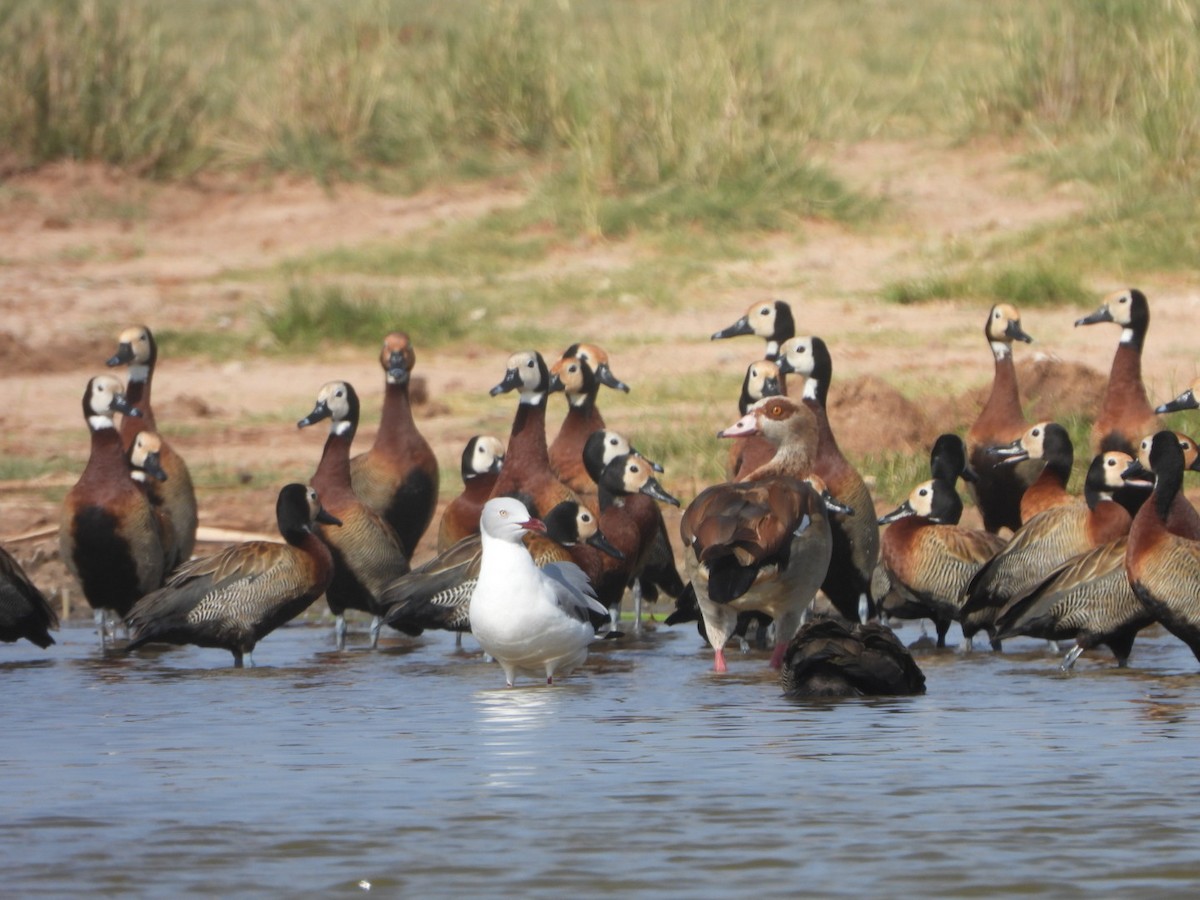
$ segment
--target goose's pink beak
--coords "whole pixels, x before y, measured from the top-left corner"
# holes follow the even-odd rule
[[[718,433],[718,437],[729,438],[754,434],[758,432],[757,416],[752,412],[746,414],[735,423]]]

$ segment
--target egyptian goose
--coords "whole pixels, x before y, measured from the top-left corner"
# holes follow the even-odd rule
[[[168,441],[162,438],[158,461],[168,477],[153,489],[171,529],[171,534],[165,543],[170,556],[167,561],[167,572],[190,557],[194,549],[198,518],[196,495],[188,467],[183,459]],[[117,353],[106,361],[109,367],[128,365],[127,402],[139,411],[140,416],[124,416],[120,426],[122,446],[129,451],[137,434],[143,430],[158,431],[151,403],[152,380],[157,361],[157,345],[150,329],[142,324],[124,330],[119,336]]]
[[[823,481],[836,501],[852,509],[852,513],[834,513],[830,518],[833,540],[833,555],[822,589],[838,613],[848,620],[867,621],[877,614],[870,584],[879,559],[880,535],[871,494],[859,472],[841,452],[829,422],[827,411],[828,395],[832,380],[832,360],[826,344],[820,337],[794,337],[784,342],[780,351],[780,369],[785,374],[796,374],[805,379],[800,400],[815,414],[818,424],[818,445],[813,470]]]
[[[738,404],[739,415],[745,415],[755,402],[769,396],[778,396],[786,394],[785,378],[779,366],[775,361],[763,359],[751,363],[747,368],[743,381]],[[726,465],[726,477],[734,482],[769,461],[774,454],[775,448],[763,435],[751,435],[732,439]]]
[[[1104,643],[1112,650],[1119,667],[1126,667],[1137,632],[1153,623],[1154,618],[1133,592],[1125,567],[1128,536],[1123,536],[1068,559],[1026,592],[1009,603],[996,620],[997,638],[1002,641],[1012,636],[1023,635],[1057,642],[1071,640],[1073,645],[1060,666],[1065,671],[1070,670],[1083,652]]]
[[[585,443],[592,434],[605,428],[605,423],[596,403],[601,380],[586,355],[582,357],[573,355],[581,345],[573,345],[551,368],[550,392],[564,391],[568,405],[567,414],[554,440],[547,449],[550,467],[560,480],[582,497],[595,493],[595,485],[587,472],[582,459]],[[602,355],[604,367],[610,381],[628,391],[628,386],[612,377],[607,361],[607,355]],[[593,354],[604,354],[599,348],[594,348]]]
[[[521,539],[528,531],[545,531],[545,525],[531,514],[519,499],[498,496],[486,503],[481,518],[481,556],[479,576],[470,598],[468,610],[473,633],[483,650],[501,665],[510,688],[518,672],[544,673],[547,684],[552,684],[555,674],[566,674],[586,661],[589,645],[609,621],[607,610],[597,600],[585,572],[572,562],[555,562],[539,568]]]
[[[408,335],[399,331],[385,336],[380,354],[380,364],[385,374],[385,392],[378,432],[371,448],[350,461],[352,486],[361,501],[385,520],[395,532],[407,557],[411,557],[432,520],[438,501],[440,474],[437,459],[428,443],[418,430],[414,421],[409,392],[410,377],[415,364],[415,353]]]
[[[810,409],[786,397],[771,397],[756,403],[747,415],[719,434],[722,438],[761,432],[778,445],[775,457],[742,482],[718,484],[702,491],[682,514],[681,529],[687,573],[695,591],[708,641],[713,647],[715,672],[727,671],[723,648],[737,626],[738,613],[751,610],[763,612],[774,618],[776,643],[770,664],[778,669],[788,644],[825,576],[833,546],[826,507],[818,492],[801,480],[811,473],[817,447],[818,424]]]
[[[792,639],[785,653],[781,671],[781,681],[785,695],[791,698],[813,698],[916,695],[925,693],[925,677],[909,651],[888,627],[876,622],[848,624],[839,619],[822,617],[805,624]]]
[[[294,482],[281,489],[276,502],[277,526],[286,543],[254,541],[233,545],[211,556],[190,561],[177,570],[163,587],[140,599],[126,617],[131,636],[130,651],[148,643],[193,644],[201,647],[224,648],[232,653],[235,667],[242,667],[244,657],[253,665],[252,653],[258,641],[308,608],[329,587],[335,567],[330,550],[316,531],[316,522],[337,527],[339,521],[323,509],[316,490]]]
[[[1017,440],[1008,445],[992,448],[992,454],[1001,460],[1000,465],[1015,465],[1027,460],[1039,460],[1043,462],[1042,470],[1024,491],[1019,506],[1022,526],[1040,513],[1055,507],[1074,504],[1078,499],[1066,489],[1074,463],[1073,445],[1066,428],[1054,422],[1041,422],[1032,426]]]
[[[1020,438],[1028,427],[1021,406],[1012,351],[1012,341],[1032,342],[1032,338],[1022,329],[1019,314],[1014,306],[1003,303],[992,306],[984,331],[994,359],[994,374],[990,394],[982,410],[966,434],[969,462],[978,477],[970,487],[987,531],[994,533],[1005,527],[1013,531],[1021,526],[1020,501],[1025,489],[1040,471],[1040,463],[1024,462],[1016,466],[1007,466],[990,452],[991,448],[1010,444]]]
[[[360,500],[353,489],[350,474],[350,450],[359,419],[359,400],[353,387],[345,381],[331,381],[321,387],[313,411],[297,423],[301,429],[328,418],[332,421],[319,464],[310,481],[320,496],[323,507],[342,524],[335,528],[319,527],[320,536],[330,545],[335,565],[332,579],[325,593],[331,611],[335,617],[336,648],[344,650],[346,629],[344,610],[352,609],[370,613],[373,617],[369,635],[373,649],[377,644],[383,609],[379,597],[387,585],[409,571],[408,559],[396,533],[384,519]]]
[[[979,570],[965,590],[960,619],[968,643],[979,630],[987,630],[994,649],[1001,649],[995,621],[1007,605],[1022,596],[1070,558],[1127,534],[1132,520],[1127,509],[1113,500],[1114,492],[1126,486],[1125,471],[1133,459],[1118,450],[1097,455],[1089,466],[1084,487],[1085,503],[1073,498],[1070,503],[1050,508],[1032,517],[1013,536],[1010,542]]]
[[[464,537],[478,533],[479,517],[485,502],[490,497],[504,460],[504,446],[498,438],[486,435],[476,435],[467,442],[462,453],[460,469],[464,487],[462,492],[447,505],[440,520],[437,548],[439,554]]]
[[[1155,413],[1164,414],[1183,410],[1200,408],[1200,378],[1196,378],[1189,387],[1172,400],[1162,404],[1155,409]]]
[[[766,341],[765,358],[774,360],[778,357],[780,344],[795,335],[794,318],[789,304],[781,300],[752,303],[744,315],[731,325],[711,335],[711,341],[744,335],[757,335]]]
[[[382,598],[387,610],[384,623],[409,635],[417,636],[426,628],[459,632],[470,630],[468,603],[479,576],[482,544],[477,533],[468,536],[388,586]],[[528,533],[523,539],[535,563],[539,568],[549,563],[570,561],[580,566],[593,584],[600,574],[600,557],[610,555],[617,558],[621,555],[600,529],[597,515],[584,505],[574,501],[564,501],[549,512],[543,521],[545,533]]]
[[[56,642],[49,632],[59,628],[59,618],[40,589],[36,587],[15,558],[4,548],[0,546],[0,641],[11,643],[23,638],[45,650]]]
[[[135,417],[140,415],[126,399],[121,381],[108,375],[91,378],[83,395],[83,413],[90,432],[91,448],[86,468],[65,498],[60,519],[60,555],[70,572],[78,579],[89,605],[93,608],[102,644],[106,646],[111,635],[108,613],[123,617],[140,597],[162,585],[165,573],[163,540],[151,502],[132,476],[113,417],[116,412]]]
[[[1176,435],[1168,430],[1153,435],[1148,453],[1149,468],[1153,473],[1155,481],[1151,496],[1134,517],[1126,550],[1125,563],[1129,581],[1135,593],[1153,617],[1174,635],[1186,643],[1196,657],[1200,660],[1200,541],[1173,533],[1168,526],[1169,520],[1180,515],[1172,508],[1181,502],[1190,506],[1182,493],[1184,456]]]
[[[580,501],[579,497],[556,476],[550,466],[546,437],[546,402],[550,384],[550,373],[540,353],[529,350],[515,353],[508,358],[504,379],[490,390],[492,397],[517,389],[519,401],[508,442],[504,465],[493,489],[493,497],[509,496],[518,498],[528,507],[533,517],[545,513],[564,500]]]
[[[962,510],[962,501],[950,483],[941,479],[932,479],[915,486],[901,506],[879,518],[879,524],[889,526],[883,531],[881,543],[881,562],[893,588],[909,607],[919,610],[934,623],[937,634],[937,647],[943,647],[951,623],[958,618],[964,590],[976,572],[1006,544],[1004,539],[990,532],[962,527],[957,524]]]
[[[1146,296],[1138,289],[1127,289],[1107,295],[1097,310],[1075,322],[1075,327],[1102,322],[1112,322],[1122,326],[1122,333],[1114,355],[1106,390],[1091,430],[1091,445],[1094,454],[1111,449],[1119,450],[1133,456],[1136,446],[1143,436],[1152,434],[1161,428],[1161,423],[1149,402],[1142,375],[1142,352],[1150,320],[1150,312]]]

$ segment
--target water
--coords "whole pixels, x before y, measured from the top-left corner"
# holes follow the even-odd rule
[[[1191,895],[1200,876],[1194,821],[1200,763],[1197,662],[1182,644],[1158,630],[1138,638],[1130,670],[1118,671],[1105,653],[1086,656],[1072,675],[1062,675],[1040,641],[1013,642],[1009,653],[921,655],[929,693],[917,698],[794,704],[783,699],[762,654],[731,655],[729,676],[715,676],[692,626],[660,630],[641,642],[603,645],[583,669],[551,688],[528,681],[506,690],[501,670],[443,634],[337,654],[328,628],[297,624],[270,635],[256,650],[257,669],[233,670],[226,652],[183,647],[129,657],[101,654],[90,628],[67,628],[51,650],[1,644],[0,834],[6,895],[311,896],[376,894],[433,897],[970,896]],[[919,630],[909,623],[900,636],[913,641]]]

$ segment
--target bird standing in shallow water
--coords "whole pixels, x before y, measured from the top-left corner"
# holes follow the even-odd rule
[[[488,501],[481,516],[482,555],[479,576],[468,607],[472,630],[482,649],[500,663],[510,688],[518,671],[544,673],[547,684],[552,684],[555,674],[565,674],[585,662],[589,645],[597,636],[597,629],[609,624],[608,611],[597,600],[585,573],[573,563],[554,563],[538,569],[522,539],[528,531],[545,532],[544,523],[530,516],[525,504],[514,498],[499,497]]]
[[[241,667],[246,656],[253,666],[252,652],[258,640],[301,613],[327,589],[333,573],[333,560],[327,545],[316,533],[315,522],[338,526],[340,522],[322,509],[316,490],[292,483],[280,490],[276,506],[277,524],[286,544],[258,540],[234,545],[210,557],[196,559],[184,564],[162,588],[141,599],[126,617],[132,635],[129,650],[154,642],[224,648],[233,654],[235,667]]]
[[[0,641],[11,642],[24,638],[44,649],[56,643],[48,631],[59,629],[59,618],[47,601],[44,595],[32,582],[15,558],[4,548],[0,546]]]

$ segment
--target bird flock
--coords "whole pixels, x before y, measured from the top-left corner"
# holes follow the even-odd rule
[[[323,597],[335,620],[334,643],[345,648],[347,610],[369,615],[372,649],[384,627],[412,636],[433,629],[472,634],[512,686],[518,674],[553,681],[583,663],[594,640],[622,639],[620,611],[627,594],[635,607],[631,628],[641,629],[643,604],[665,596],[675,602],[666,624],[694,623],[722,674],[730,641],[768,643],[785,692],[798,696],[920,693],[925,676],[887,623],[905,619],[929,620],[942,648],[951,623],[960,623],[965,650],[983,633],[995,652],[1017,634],[1070,644],[1062,668],[1101,643],[1125,666],[1138,631],[1157,622],[1200,655],[1200,517],[1182,493],[1184,471],[1200,469],[1200,454],[1189,436],[1163,429],[1162,414],[1199,407],[1200,378],[1171,401],[1152,407],[1142,380],[1141,357],[1151,315],[1145,294],[1132,288],[1111,294],[1076,326],[1115,322],[1121,331],[1104,395],[1093,415],[1087,474],[1080,495],[1068,489],[1076,450],[1061,423],[1025,420],[1012,348],[1032,340],[1011,303],[992,306],[983,331],[995,365],[990,393],[965,435],[944,433],[930,449],[930,474],[892,511],[880,517],[867,482],[840,450],[827,413],[833,355],[821,337],[796,335],[795,317],[784,301],[756,303],[712,340],[757,335],[765,349],[745,370],[736,420],[718,433],[729,444],[724,481],[705,487],[686,507],[673,540],[661,507],[680,504],[657,480],[663,469],[605,423],[597,402],[602,388],[629,393],[600,346],[572,344],[551,364],[535,349],[512,353],[491,395],[516,395],[508,442],[478,434],[461,451],[462,490],[445,508],[436,530],[437,555],[414,569],[409,562],[436,514],[440,484],[438,461],[415,420],[408,390],[416,356],[409,335],[395,331],[383,339],[384,399],[375,443],[355,454],[360,397],[346,380],[323,384],[299,429],[328,421],[328,434],[308,484],[288,483],[278,493],[275,516],[283,542],[249,541],[196,557],[197,500],[186,462],[157,428],[150,395],[158,354],[152,331],[142,324],[122,331],[107,366],[127,368],[125,382],[108,373],[89,379],[81,402],[91,447],[86,465],[63,502],[59,530],[60,555],[92,609],[101,644],[131,653],[148,644],[187,644],[226,649],[240,667],[263,638]],[[59,619],[10,552],[0,547],[0,639],[51,647]],[[552,442],[547,437],[547,406],[554,393],[564,393],[568,409]],[[978,508],[983,528],[964,527],[960,478]]]

